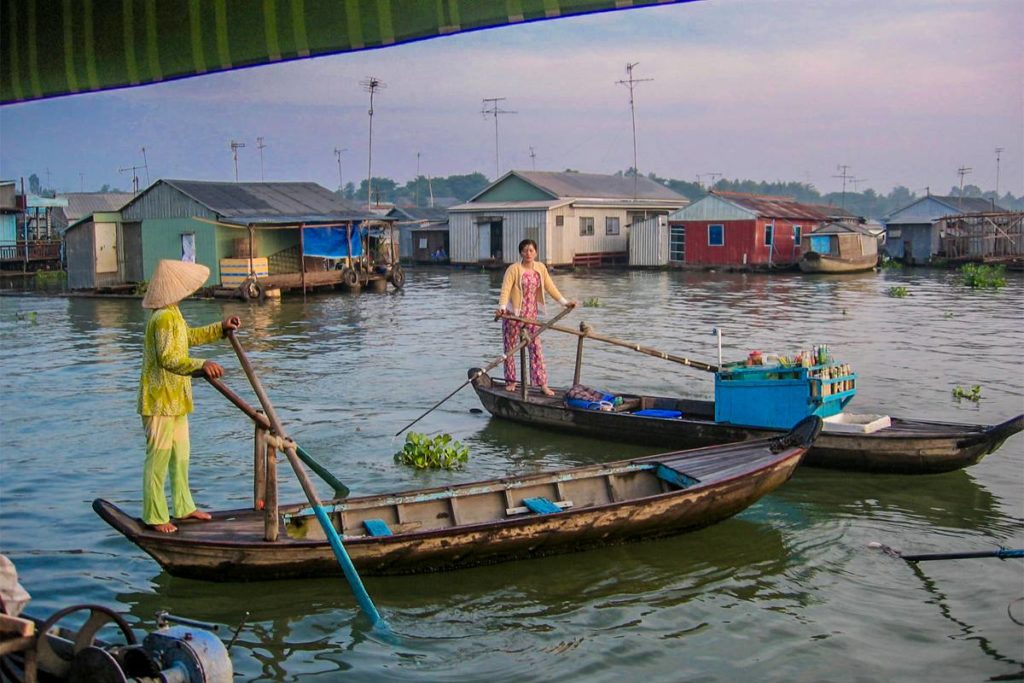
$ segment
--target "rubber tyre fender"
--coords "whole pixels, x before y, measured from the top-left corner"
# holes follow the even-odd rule
[[[406,277],[405,276],[404,270],[399,264],[395,264],[392,268],[389,278],[393,286],[397,289],[403,289],[405,284]]]
[[[350,287],[355,286],[359,283],[358,275],[354,269],[350,268],[345,268],[342,270],[341,279],[342,283]]]

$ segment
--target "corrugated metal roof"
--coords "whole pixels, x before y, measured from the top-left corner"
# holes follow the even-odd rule
[[[556,200],[536,201],[537,200],[525,201],[489,202],[471,202],[449,207],[448,212],[477,211],[505,211],[549,209],[559,206],[570,204],[571,201],[563,199],[554,199]]]
[[[787,218],[818,221],[828,220],[829,216],[812,206],[797,202],[791,198],[728,192],[712,192],[711,194],[753,211],[762,217],[771,218]]]
[[[840,218],[845,219],[859,219],[860,217],[853,213],[843,208],[831,205],[807,204],[810,207],[832,219]]]
[[[630,176],[566,172],[512,171],[517,176],[560,198],[597,198],[630,199],[634,198],[634,179]],[[636,182],[636,199],[678,200],[683,203],[687,201],[683,196],[664,186],[641,175]]]
[[[166,179],[161,181],[176,189],[217,214],[225,221],[239,223],[266,223],[321,222],[335,220],[357,220],[380,219],[375,215],[347,204],[331,191],[313,182],[239,183]]]
[[[119,210],[134,198],[133,193],[109,193],[94,192],[90,193],[67,193],[63,195],[68,201],[68,205],[63,211],[69,223],[73,223],[96,212],[111,212]]]
[[[1005,210],[988,199],[976,197],[969,197],[943,196],[930,195],[932,198],[950,206],[957,213],[974,213],[1001,212]]]
[[[389,212],[388,216],[405,221],[429,221],[436,222],[447,221],[448,208],[443,207],[395,207]]]

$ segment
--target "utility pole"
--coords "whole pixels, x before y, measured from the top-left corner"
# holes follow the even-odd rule
[[[1000,170],[1000,165],[1001,153],[1005,149],[1002,147],[996,147],[994,151],[996,155],[996,173],[995,188],[996,200],[1000,199],[999,198]]]
[[[711,178],[711,184],[709,190],[712,191],[717,183],[717,179],[721,177],[722,173],[712,172],[704,174]]]
[[[141,151],[143,159],[143,166],[145,170],[147,187],[150,183],[150,179],[148,169],[148,164],[145,146],[141,146]]]
[[[264,137],[257,137],[257,147],[259,151],[260,156],[260,160],[261,182],[265,182],[264,169],[264,162],[263,149],[268,146],[264,144]]]
[[[84,192],[84,173],[80,172],[79,171],[80,181],[80,192]]]
[[[960,187],[958,204],[958,208],[962,211],[963,189],[964,181],[964,177],[972,172],[973,169],[968,167],[960,167],[957,171],[960,178]]]
[[[634,185],[633,200],[636,201],[637,197],[637,187],[638,177],[636,130],[635,121],[634,88],[637,83],[653,81],[653,79],[633,79],[633,70],[639,63],[626,63],[627,80],[617,80],[617,84],[628,86],[629,92],[629,101],[631,113],[633,148],[633,161]]]
[[[246,147],[245,143],[238,142],[234,140],[230,140],[230,150],[231,148],[233,158],[235,175],[235,182],[238,183],[238,158],[237,149]]]
[[[333,150],[337,160],[339,180],[339,192],[344,193],[344,188],[342,176],[342,161],[341,157],[342,153],[348,151],[348,148],[339,148],[335,147]]]
[[[119,172],[124,173],[131,171],[132,175],[133,194],[138,194],[139,190],[139,178],[137,172],[145,167],[132,165],[134,166],[119,168]]]
[[[370,76],[361,81],[360,83],[364,90],[369,93],[369,107],[368,111],[369,119],[368,158],[367,187],[367,208],[370,209],[372,205],[372,120],[374,112],[373,105],[374,95],[377,90],[386,88],[386,84],[376,77]]]
[[[501,109],[499,103],[507,98],[502,97],[498,98],[482,98],[482,110],[481,112],[484,116],[493,115],[495,127],[495,161],[496,169],[495,180],[500,176],[499,153],[498,118],[499,114],[514,114],[518,112],[514,111]]]
[[[415,206],[420,207],[420,161],[421,153],[418,151],[416,154],[416,173],[415,196]]]
[[[837,165],[837,170],[839,170],[840,174],[831,176],[833,177],[842,179],[842,191],[841,208],[845,209],[845,197],[847,181],[852,179],[854,177],[848,173],[850,165]]]
[[[532,166],[532,170],[536,171],[536,165],[535,161],[536,155],[533,146],[530,146],[530,154]]]

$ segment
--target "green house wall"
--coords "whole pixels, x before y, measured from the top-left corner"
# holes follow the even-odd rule
[[[531,200],[546,201],[558,198],[553,195],[540,189],[518,177],[513,174],[472,201],[477,202],[533,201]]]
[[[231,239],[226,239],[228,245],[226,253],[221,251],[225,239],[219,239],[217,226],[190,218],[170,218],[142,220],[143,276],[146,281],[151,279],[158,261],[162,259],[180,260],[182,255],[181,250],[181,235],[187,233],[195,233],[196,255],[196,262],[210,267],[210,276],[204,286],[211,286],[220,282],[219,259],[231,254]]]

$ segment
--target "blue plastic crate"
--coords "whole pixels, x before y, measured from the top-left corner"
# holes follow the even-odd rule
[[[825,366],[800,367],[754,366],[718,371],[715,381],[715,421],[740,425],[784,429],[788,429],[810,414],[826,417],[840,413],[856,393],[856,386],[846,391],[832,393],[830,389],[823,390],[823,386],[832,387],[840,383],[855,380],[856,374],[826,379],[815,377]]]

